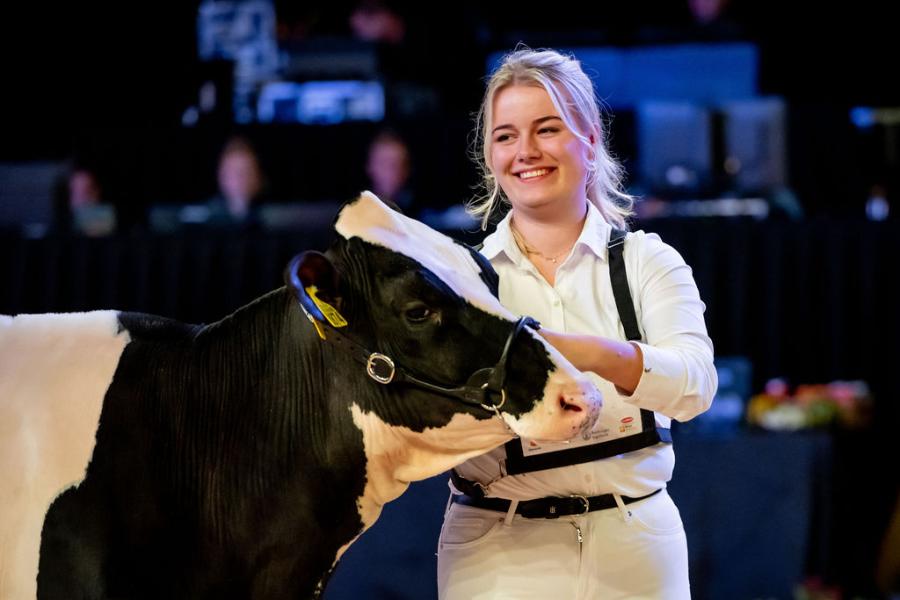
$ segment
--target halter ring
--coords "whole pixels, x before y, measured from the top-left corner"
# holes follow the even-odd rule
[[[382,384],[388,384],[393,380],[395,373],[395,366],[391,358],[385,355],[378,353],[372,353],[369,357],[366,366],[367,374],[374,380]],[[389,370],[389,374],[382,374],[377,371],[378,368],[386,366]]]

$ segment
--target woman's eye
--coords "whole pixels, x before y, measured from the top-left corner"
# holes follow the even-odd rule
[[[499,136],[495,139],[495,142],[500,143],[510,140],[510,136],[506,134],[504,134]]]
[[[548,127],[544,128],[540,128],[539,133],[555,133],[559,131],[558,128],[552,127]]]
[[[405,315],[408,321],[415,323],[420,323],[425,321],[431,317],[434,311],[425,306],[418,306],[410,309],[406,311]]]

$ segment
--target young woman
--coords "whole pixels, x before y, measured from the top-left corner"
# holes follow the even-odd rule
[[[439,595],[444,600],[483,598],[689,598],[687,547],[679,513],[665,489],[675,463],[668,429],[671,419],[687,420],[708,408],[717,386],[712,344],[706,332],[701,301],[691,271],[677,252],[653,234],[625,233],[633,199],[621,191],[621,168],[605,149],[605,134],[592,84],[576,59],[551,51],[519,50],[508,55],[489,81],[479,116],[479,161],[483,169],[487,194],[470,208],[486,223],[496,209],[510,207],[494,233],[486,238],[482,250],[500,275],[500,299],[512,311],[537,318],[543,335],[581,370],[592,374],[605,399],[598,426],[569,444],[550,444],[537,440],[517,440],[460,466],[453,474],[451,499],[439,543],[438,564]]]

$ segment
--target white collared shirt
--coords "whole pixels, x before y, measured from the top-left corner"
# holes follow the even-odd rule
[[[713,344],[708,336],[703,316],[705,308],[689,268],[676,250],[662,242],[658,236],[640,231],[627,234],[624,249],[626,271],[637,318],[644,339],[641,345],[645,371],[631,396],[620,394],[613,384],[589,373],[607,403],[621,400],[655,412],[658,426],[669,427],[671,418],[685,421],[708,409],[718,384],[713,361]],[[590,202],[584,227],[569,256],[559,266],[551,286],[519,249],[510,231],[511,212],[499,223],[496,231],[485,239],[481,253],[488,258],[500,277],[499,295],[501,303],[517,315],[530,315],[548,329],[563,332],[596,335],[625,341],[626,337],[618,314],[609,277],[607,248],[611,227]],[[645,449],[594,462],[510,476],[501,477],[501,465],[506,455],[503,446],[456,467],[462,477],[489,484],[489,496],[524,500],[538,497],[577,494],[589,496],[615,492],[628,496],[640,496],[666,486],[675,465],[672,444],[659,444]]]

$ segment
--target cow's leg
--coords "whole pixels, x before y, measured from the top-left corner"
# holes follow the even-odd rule
[[[42,532],[38,579],[38,598],[42,600],[69,599],[101,599],[106,597],[103,570],[106,559],[105,550],[108,537],[106,520],[94,504],[86,501],[84,491],[73,487],[68,489],[53,502],[46,515]]]

